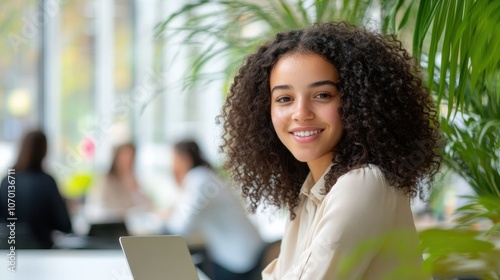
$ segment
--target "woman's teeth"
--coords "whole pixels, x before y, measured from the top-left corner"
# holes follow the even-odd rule
[[[294,135],[300,137],[306,137],[317,134],[321,132],[321,130],[314,130],[312,131],[299,131],[293,132]]]

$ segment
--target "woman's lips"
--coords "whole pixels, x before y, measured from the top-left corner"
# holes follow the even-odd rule
[[[293,139],[298,142],[301,143],[309,143],[314,141],[319,138],[320,135],[323,131],[323,129],[310,129],[306,130],[299,130],[291,132],[289,133],[291,134]]]

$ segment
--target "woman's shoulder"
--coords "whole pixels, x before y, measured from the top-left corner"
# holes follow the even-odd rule
[[[38,181],[40,183],[46,183],[50,182],[51,183],[55,183],[55,181],[54,177],[42,170],[27,170],[25,171],[17,172],[17,173],[13,175],[16,179],[17,180],[30,179],[34,179]]]
[[[203,166],[197,166],[189,171],[186,175],[186,178],[184,179],[185,183],[188,188],[193,188],[198,189],[206,187],[206,185],[213,185],[219,188],[224,184],[221,178],[211,169],[207,167]]]
[[[207,174],[211,173],[211,169],[205,166],[197,166],[193,168],[187,173],[196,174]]]
[[[383,173],[381,169],[378,165],[372,164],[367,164],[365,165],[360,167],[354,168],[339,177],[339,179],[343,177],[350,176],[367,176],[380,177],[380,176],[384,177]]]
[[[403,197],[403,193],[401,193],[395,188],[389,185],[385,178],[384,174],[380,167],[376,165],[369,164],[365,166],[351,170],[339,177],[337,181],[326,195],[325,200],[326,205],[331,204],[338,204],[340,200],[345,205],[349,205],[354,207],[362,205],[366,207],[379,205],[380,203],[385,204],[387,209],[393,209],[393,207],[398,200]]]
[[[197,181],[202,180],[208,180],[216,175],[211,169],[205,166],[198,166],[193,168],[186,174],[186,178],[188,178],[188,180],[193,180]]]
[[[51,190],[56,190],[58,189],[56,181],[51,175],[43,171],[25,171],[17,172],[12,175],[15,181],[15,186],[24,188],[43,189],[44,191]],[[11,179],[6,176],[1,183],[1,187],[9,185],[8,179]]]
[[[361,191],[366,192],[371,190],[374,191],[389,191],[393,189],[389,185],[386,180],[383,172],[379,166],[373,164],[370,164],[357,168],[351,170],[339,177],[337,181],[331,189],[344,189],[351,191]]]

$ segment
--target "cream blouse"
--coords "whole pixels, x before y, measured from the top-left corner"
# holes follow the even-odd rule
[[[419,242],[410,208],[410,199],[399,190],[388,185],[380,169],[373,164],[363,168],[353,170],[341,176],[326,195],[322,193],[325,184],[324,175],[315,184],[310,173],[301,189],[299,206],[295,210],[296,218],[287,222],[279,256],[265,268],[262,274],[263,279],[339,279],[343,280],[358,279],[429,279],[422,272],[422,259],[418,249]]]

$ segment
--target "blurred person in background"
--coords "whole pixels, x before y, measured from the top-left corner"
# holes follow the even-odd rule
[[[5,248],[12,246],[21,249],[48,249],[53,247],[52,233],[56,230],[67,233],[72,232],[72,226],[65,202],[60,194],[55,179],[44,171],[43,162],[47,152],[47,140],[45,134],[41,131],[33,131],[26,134],[22,141],[17,161],[12,168],[15,173],[7,176],[2,180],[0,187],[0,234],[2,238],[0,242],[0,247]],[[16,235],[15,244],[7,244],[8,230],[5,223],[9,224],[8,217],[16,217],[15,230]],[[15,216],[10,215],[8,203],[10,197],[15,205],[13,212]],[[15,197],[8,196],[10,191],[14,190]]]
[[[124,221],[129,210],[135,207],[143,207],[147,208],[149,205],[149,200],[142,192],[134,172],[135,154],[135,146],[131,142],[118,146],[114,154],[113,160],[110,169],[107,174],[100,179],[90,190],[85,203],[85,213],[88,221],[92,223],[99,222],[117,222]]]
[[[187,140],[179,142],[174,146],[173,161],[173,170],[176,181],[181,189],[182,195],[168,219],[166,228],[169,233],[182,235],[187,237],[194,233],[202,233],[206,245],[208,254],[212,262],[213,279],[229,280],[234,279],[254,279],[255,275],[259,273],[259,263],[264,244],[257,230],[248,218],[240,202],[227,187],[204,158],[196,142]]]

